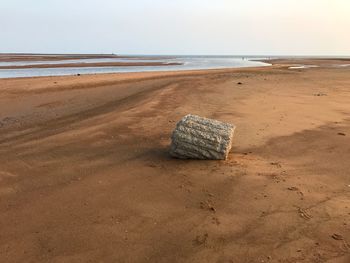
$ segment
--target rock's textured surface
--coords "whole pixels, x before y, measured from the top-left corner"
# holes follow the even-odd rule
[[[232,140],[235,128],[235,126],[230,124],[193,115],[190,114],[185,116],[177,125],[172,135],[172,140],[170,154],[174,157],[184,159],[226,159],[232,146]]]

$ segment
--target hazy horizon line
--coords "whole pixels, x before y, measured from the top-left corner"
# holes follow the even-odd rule
[[[0,52],[0,55],[92,55],[90,56],[97,55],[103,55],[108,56],[106,55],[123,56],[226,56],[249,57],[335,57],[339,58],[343,57],[350,58],[350,55],[326,54],[299,54],[295,55],[287,54],[233,54],[213,54],[215,53],[207,54],[191,54],[187,53],[177,54],[173,54],[169,53],[169,54],[164,53],[158,54],[154,54],[130,53],[126,54],[122,53],[73,53],[69,52],[57,53],[23,52]]]

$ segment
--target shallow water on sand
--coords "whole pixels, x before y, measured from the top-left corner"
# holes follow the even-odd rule
[[[269,66],[270,64],[253,60],[266,59],[264,58],[251,57],[247,58],[232,56],[180,56],[176,57],[154,56],[142,56],[142,58],[134,56],[136,57],[120,58],[82,59],[54,61],[27,61],[5,62],[0,62],[0,66],[17,66],[32,65],[49,64],[84,63],[124,62],[153,62],[176,63],[181,63],[181,65],[146,66],[118,66],[96,67],[75,67],[53,68],[37,68],[15,69],[0,69],[0,78],[32,77],[39,76],[56,76],[65,75],[88,74],[115,73],[138,72],[163,71],[177,71],[190,70],[213,69],[231,68],[252,67]]]

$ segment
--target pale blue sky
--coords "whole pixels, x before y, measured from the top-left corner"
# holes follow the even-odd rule
[[[350,55],[350,0],[176,0],[0,0],[0,52],[85,53],[153,54],[217,54],[292,55]]]

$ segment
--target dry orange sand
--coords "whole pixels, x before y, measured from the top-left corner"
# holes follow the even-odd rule
[[[279,64],[270,68],[223,70],[192,72],[113,74],[84,76],[31,78],[0,80],[0,262],[350,262],[350,103],[350,68],[323,68],[288,70],[286,65]],[[172,160],[168,155],[169,137],[177,121],[188,112],[237,124],[233,150],[227,161]]]

